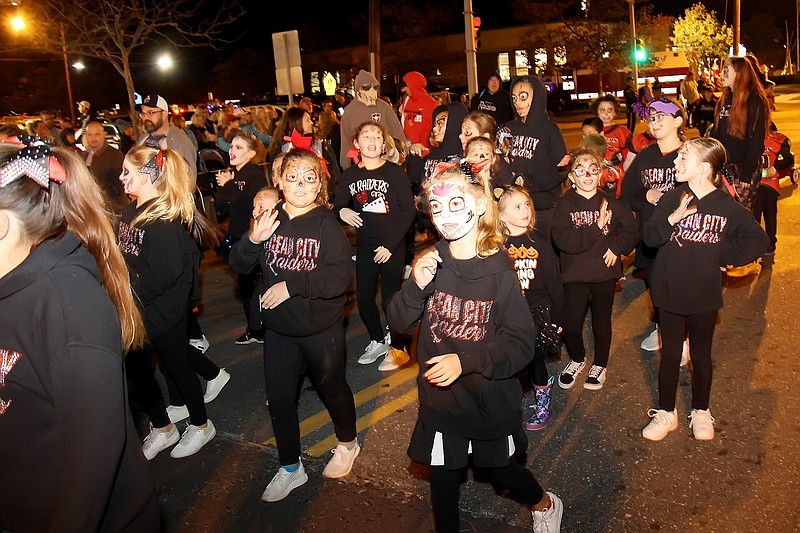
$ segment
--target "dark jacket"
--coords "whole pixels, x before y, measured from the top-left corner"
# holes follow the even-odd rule
[[[630,209],[611,194],[599,191],[589,200],[570,188],[563,196],[556,207],[552,223],[552,242],[560,250],[561,270],[563,283],[597,283],[622,277],[622,263],[621,256],[632,252],[639,239],[639,231]],[[608,201],[608,210],[611,214],[610,220],[602,229],[598,227],[597,222],[602,201]],[[619,259],[611,268],[606,266],[603,256],[609,248]]]
[[[234,241],[241,239],[249,229],[250,220],[253,212],[253,201],[259,190],[267,185],[266,175],[255,163],[248,162],[239,170],[234,169],[234,178],[216,191],[215,204],[218,214],[223,215],[228,214],[228,229],[226,235]]]
[[[521,416],[521,384],[514,376],[531,361],[535,349],[536,329],[508,255],[500,252],[485,258],[476,257],[468,260],[456,260],[451,256],[447,242],[439,241],[436,246],[442,258],[441,266],[433,281],[422,291],[412,280],[404,283],[389,305],[387,316],[392,329],[404,333],[412,333],[419,322],[418,358],[420,370],[417,380],[419,391],[419,417],[430,427],[445,434],[481,440],[501,438],[518,432]],[[430,357],[455,352],[461,360],[462,374],[450,387],[440,388],[428,383],[423,376]]]
[[[0,470],[0,529],[15,532],[81,532],[158,531],[158,510],[153,483],[128,406],[117,311],[103,288],[95,259],[71,232],[61,238],[38,245],[20,265],[0,279],[0,448],[3,466]]]
[[[200,251],[181,220],[166,221],[160,219],[145,223],[140,222],[135,226],[130,225],[150,202],[146,202],[137,208],[135,203],[129,204],[123,211],[119,225],[118,237],[119,245],[130,271],[132,287],[141,304],[142,312],[149,340],[154,341],[185,318],[191,300],[197,299],[199,290],[198,275],[200,260]]]
[[[501,87],[497,92],[493,94],[489,92],[488,88],[484,88],[480,93],[470,100],[470,111],[480,111],[491,115],[495,120],[498,126],[506,123],[514,119],[515,115],[513,107],[511,103],[511,97],[510,93]]]
[[[732,101],[732,94],[729,93],[721,108],[717,122],[712,132],[712,136],[718,139],[726,148],[728,155],[728,162],[736,166],[737,176],[741,181],[749,183],[755,178],[760,180],[760,175],[756,175],[764,148],[764,140],[766,136],[766,132],[764,120],[766,111],[761,101],[756,94],[749,95],[747,102],[747,119],[745,129],[744,139],[737,139],[730,135],[728,131]]]
[[[423,158],[413,155],[406,158],[406,171],[412,183],[418,184],[431,177],[437,164],[445,160],[449,156],[463,156],[463,148],[459,137],[462,123],[468,112],[466,106],[459,102],[438,106],[433,112],[432,117],[435,121],[436,116],[446,110],[448,114],[443,140],[439,145],[431,148],[429,153]]]
[[[679,204],[682,194],[693,194],[688,184],[682,184],[661,197],[652,216],[644,226],[643,238],[647,245],[659,248],[653,268],[650,289],[653,305],[676,314],[690,315],[722,308],[722,275],[719,268],[729,265],[739,266],[752,262],[762,255],[770,245],[768,237],[749,211],[742,206],[725,191],[718,188],[701,199],[693,198],[688,207],[696,206],[697,212],[670,226],[668,218]]]
[[[281,204],[278,217],[280,224],[270,239],[261,244],[254,244],[247,237],[239,241],[232,248],[229,260],[233,271],[240,273],[247,273],[259,262],[263,273],[263,286],[268,288],[285,280],[290,298],[274,309],[261,309],[261,315],[264,326],[277,333],[289,336],[305,336],[324,331],[343,319],[343,311],[346,300],[345,293],[352,277],[351,249],[343,230],[331,211],[319,206],[303,215],[290,219]]]
[[[559,170],[559,165],[566,164],[567,149],[561,132],[557,124],[548,118],[547,109],[547,91],[543,83],[535,76],[514,79],[511,89],[523,79],[531,82],[534,87],[533,101],[525,121],[518,117],[506,125],[510,146],[509,157],[511,168],[515,176],[524,178],[524,185],[531,195],[536,210],[544,210],[553,208],[561,195],[561,186],[567,175]]]

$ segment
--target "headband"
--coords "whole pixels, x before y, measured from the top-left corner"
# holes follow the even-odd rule
[[[159,148],[156,154],[143,166],[138,169],[139,172],[149,175],[150,181],[151,183],[155,183],[163,169],[163,166],[165,158],[163,151]]]
[[[33,180],[42,187],[49,190],[50,180],[59,183],[63,183],[66,177],[65,170],[61,164],[51,153],[50,146],[37,136],[20,135],[7,138],[4,142],[22,149],[17,153],[0,169],[0,189],[22,177],[26,176]]]

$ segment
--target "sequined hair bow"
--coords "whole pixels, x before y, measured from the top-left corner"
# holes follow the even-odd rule
[[[0,189],[22,177],[26,176],[33,180],[42,187],[49,190],[50,180],[59,183],[63,183],[66,177],[65,170],[61,164],[51,153],[50,146],[40,138],[23,135],[8,138],[2,142],[21,148],[0,170]]]
[[[138,169],[139,172],[149,175],[150,182],[155,183],[163,169],[163,166],[165,158],[163,151],[159,148],[156,154],[143,166]]]
[[[492,161],[485,159],[478,162],[471,162],[466,159],[459,156],[448,156],[445,160],[437,163],[431,176],[431,179],[445,171],[458,168],[465,174],[469,182],[476,185],[480,185],[481,183],[478,177],[479,172],[488,164]]]

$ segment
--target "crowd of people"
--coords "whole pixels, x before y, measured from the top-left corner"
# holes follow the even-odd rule
[[[316,111],[307,98],[278,117],[269,107],[209,113],[198,105],[188,127],[171,114],[163,96],[149,94],[137,108],[145,131],[125,151],[108,146],[101,123],[86,110],[80,129],[85,151],[81,155],[57,138],[47,113],[31,136],[7,126],[0,130],[0,290],[5,316],[0,354],[0,428],[18,439],[0,439],[0,453],[9,460],[0,484],[18,486],[0,502],[0,530],[157,531],[157,502],[145,463],[167,448],[175,459],[198,453],[217,433],[205,410],[233,377],[204,355],[209,346],[195,311],[201,297],[198,277],[203,251],[216,251],[235,273],[246,325],[236,344],[262,344],[267,404],[281,464],[261,496],[264,502],[278,502],[309,480],[301,459],[297,382],[307,372],[331,417],[338,442],[322,476],[335,479],[348,476],[360,452],[353,392],[345,376],[344,306],[354,273],[358,310],[370,338],[357,362],[387,372],[418,364],[419,413],[407,454],[430,469],[431,502],[437,531],[459,531],[459,485],[468,466],[484,468],[530,510],[536,533],[560,532],[564,503],[543,488],[519,458],[527,447],[527,431],[544,431],[556,413],[550,408],[554,388],[599,391],[614,374],[609,370],[614,296],[629,257],[642,272],[652,301],[654,328],[641,349],[661,350],[657,404],[641,436],[657,442],[679,427],[675,400],[680,366],[691,360],[692,398],[689,427],[698,441],[715,438],[711,412],[712,344],[722,293],[721,273],[760,263],[775,252],[776,197],[769,182],[786,164],[790,153],[778,152],[764,163],[772,106],[753,59],[730,57],[721,69],[723,90],[710,116],[704,86],[685,93],[694,115],[677,100],[646,94],[631,106],[627,126],[614,122],[620,106],[614,95],[599,96],[584,124],[581,145],[568,149],[558,125],[548,117],[546,87],[536,75],[514,78],[506,92],[496,72],[471,103],[435,101],[421,72],[407,73],[399,110],[380,97],[377,79],[364,69],[357,74],[351,102],[340,93]],[[198,201],[203,149],[223,150],[225,166],[214,173],[215,225]],[[151,427],[142,444],[132,424],[130,400],[146,412]],[[560,353],[563,342],[569,361],[557,375],[549,376],[546,359]],[[417,233],[434,234],[429,247],[414,259]],[[590,311],[594,343],[588,350],[583,341],[584,321]],[[689,120],[706,135],[686,141]],[[167,402],[154,372],[155,361],[168,387]],[[352,226],[358,239],[353,251],[343,230]],[[647,133],[632,136],[639,119],[646,121]],[[19,438],[37,444],[20,450]],[[765,233],[754,214],[765,217]],[[190,419],[182,434],[176,424]]]

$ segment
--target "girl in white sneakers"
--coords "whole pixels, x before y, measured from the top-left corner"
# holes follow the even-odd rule
[[[726,162],[726,150],[720,142],[711,138],[699,138],[686,142],[679,151],[675,164],[678,186],[661,197],[652,215],[643,227],[643,239],[648,246],[659,247],[653,268],[651,291],[653,302],[660,310],[659,325],[663,344],[659,372],[659,408],[648,411],[652,420],[641,432],[646,439],[658,441],[677,428],[677,414],[675,406],[682,346],[687,333],[692,351],[692,410],[689,418],[694,437],[699,440],[711,440],[714,436],[714,420],[709,411],[709,399],[712,380],[711,347],[718,311],[723,305],[720,269],[730,265],[739,266],[753,261],[762,255],[769,246],[768,238],[751,214],[720,187],[720,170]]]

